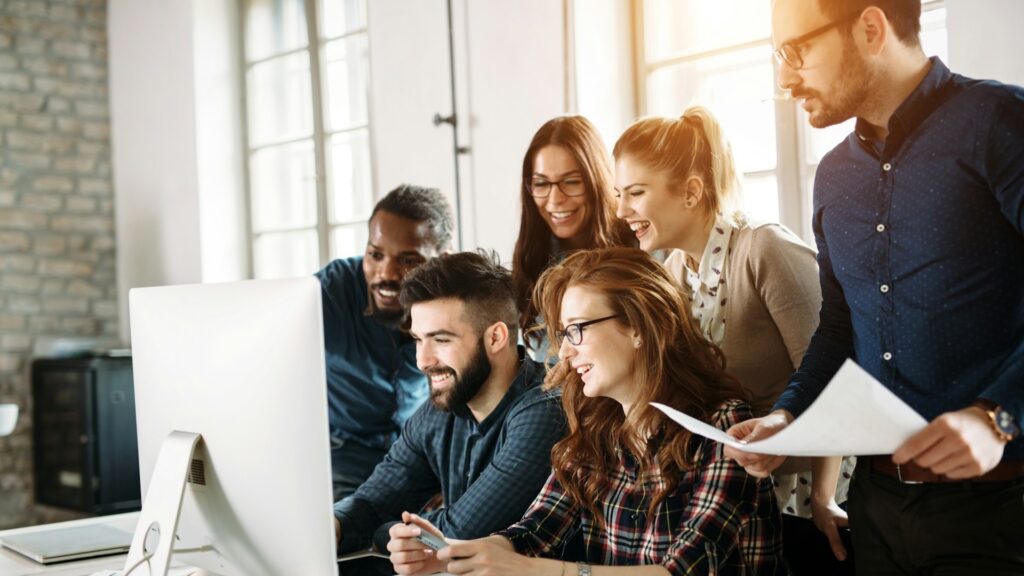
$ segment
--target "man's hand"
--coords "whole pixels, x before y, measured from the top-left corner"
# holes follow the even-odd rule
[[[731,436],[745,443],[761,440],[774,435],[787,426],[793,419],[792,415],[786,410],[777,410],[765,416],[745,421],[732,426],[727,432]],[[785,461],[785,456],[759,454],[741,451],[726,445],[724,451],[725,456],[734,460],[751,475],[760,478],[767,477]]]
[[[434,551],[414,539],[422,532],[430,532],[440,537],[444,537],[440,531],[428,521],[408,512],[403,512],[402,517],[403,524],[395,524],[390,528],[389,533],[391,538],[387,546],[388,550],[391,554],[390,559],[397,574],[410,575],[430,574],[445,571],[445,564],[438,560]]]
[[[954,479],[968,479],[979,476],[993,469],[1002,459],[1005,443],[997,437],[986,413],[979,407],[972,406],[958,411],[944,413],[933,420],[927,427],[910,438],[892,455],[893,462],[899,465],[912,461],[936,474],[941,474]]]

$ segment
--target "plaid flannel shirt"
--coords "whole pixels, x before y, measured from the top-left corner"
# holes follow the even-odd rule
[[[770,480],[759,480],[746,474],[736,463],[724,457],[722,445],[705,439],[699,444],[694,467],[684,474],[674,492],[663,499],[651,516],[647,513],[652,495],[664,485],[657,458],[643,470],[629,453],[620,452],[620,468],[613,473],[599,507],[608,530],[602,531],[589,509],[576,505],[552,474],[521,521],[498,534],[507,537],[520,553],[602,565],[642,565],[661,564],[673,574],[744,575],[786,575],[788,570],[782,557],[781,522]],[[723,430],[752,416],[749,405],[734,401],[723,405],[711,418],[711,424]],[[579,463],[585,474],[589,464]],[[656,437],[651,444],[652,449],[658,444]]]

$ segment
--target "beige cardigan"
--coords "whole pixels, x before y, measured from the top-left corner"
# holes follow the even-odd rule
[[[768,411],[786,386],[792,373],[799,365],[817,326],[822,299],[814,251],[787,229],[779,224],[745,224],[735,229],[730,243],[731,249],[723,273],[724,287],[719,296],[728,298],[725,307],[726,329],[721,347],[726,358],[727,368],[751,393],[755,411],[760,416]],[[687,292],[684,252],[675,249],[666,260],[665,266]]]

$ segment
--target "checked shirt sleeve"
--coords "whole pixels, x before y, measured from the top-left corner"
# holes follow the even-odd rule
[[[758,509],[763,488],[758,480],[748,475],[733,461],[724,457],[722,444],[705,441],[695,470],[691,498],[683,513],[675,540],[668,550],[662,565],[673,575],[717,575],[729,557],[736,557],[735,550],[741,543],[741,533]],[[774,550],[778,543],[770,541],[769,532],[754,529],[755,542],[743,542],[745,548],[740,555],[752,573],[759,573],[760,557]],[[751,416],[749,408],[738,409],[735,403],[720,411],[713,424],[724,429]]]
[[[553,552],[562,548],[567,538],[574,533],[580,521],[580,511],[552,473],[543,488],[520,521],[506,529],[495,533],[509,539],[517,552],[531,556],[558,556]]]

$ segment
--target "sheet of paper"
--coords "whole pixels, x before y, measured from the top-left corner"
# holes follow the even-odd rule
[[[804,413],[779,433],[767,439],[747,444],[740,443],[720,430],[664,405],[652,403],[680,425],[694,433],[748,452],[797,456],[830,456],[891,454],[906,440],[926,426],[927,421],[851,360],[847,360],[820,395]]]

